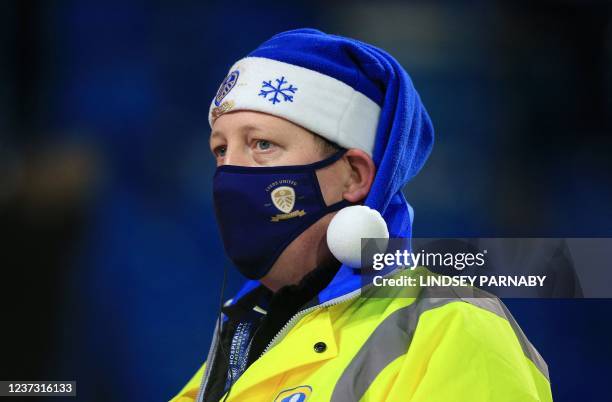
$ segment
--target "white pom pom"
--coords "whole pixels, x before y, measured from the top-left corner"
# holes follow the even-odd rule
[[[354,268],[361,268],[361,238],[383,238],[388,239],[389,235],[386,223],[379,212],[366,206],[358,205],[343,208],[336,214],[330,223],[327,230],[327,243],[330,250],[335,257],[344,264]]]

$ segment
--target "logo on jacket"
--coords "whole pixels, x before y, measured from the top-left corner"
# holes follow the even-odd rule
[[[304,385],[306,386],[300,386],[280,392],[278,396],[274,400],[274,402],[305,402],[310,395],[312,391],[312,387]]]
[[[266,191],[270,192],[270,196],[273,206],[283,213],[277,214],[271,217],[271,222],[278,222],[280,221],[303,216],[307,213],[303,210],[293,210],[297,197],[294,188],[290,186],[295,186],[298,184],[293,180],[279,180],[272,183],[266,187]]]

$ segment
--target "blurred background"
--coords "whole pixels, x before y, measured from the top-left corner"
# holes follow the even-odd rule
[[[205,360],[218,307],[225,260],[211,209],[211,178],[215,164],[208,150],[207,107],[231,64],[278,31],[309,26],[371,42],[394,54],[410,73],[436,126],[436,144],[428,164],[404,190],[415,211],[414,236],[465,236],[612,237],[612,3],[604,1],[275,1],[49,1],[0,2],[0,258],[3,314],[0,380],[77,380],[78,401],[165,401],[174,395]],[[609,399],[611,300],[511,300],[507,303],[528,336],[549,363],[555,401],[601,401]],[[226,298],[240,285],[239,275],[230,270]]]

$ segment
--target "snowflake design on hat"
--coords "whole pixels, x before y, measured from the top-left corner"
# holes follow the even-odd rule
[[[283,101],[288,102],[293,102],[293,94],[299,89],[291,84],[287,86],[288,81],[286,81],[284,75],[279,79],[275,79],[276,85],[272,84],[272,80],[267,81],[263,81],[259,96],[262,96],[267,99],[274,104],[279,103]],[[272,95],[272,97],[268,98],[268,95]]]

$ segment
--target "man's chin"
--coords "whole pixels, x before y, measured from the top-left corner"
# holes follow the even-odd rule
[[[287,246],[279,256],[269,271],[260,281],[264,286],[273,291],[276,291],[284,286],[295,284],[299,283],[304,276],[315,269],[322,264],[334,258],[327,245],[326,238],[326,232],[330,222],[336,212],[331,212],[321,218],[302,233]]]

